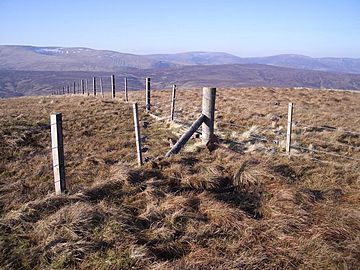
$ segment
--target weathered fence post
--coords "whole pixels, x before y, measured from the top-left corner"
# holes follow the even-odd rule
[[[100,85],[101,97],[104,98],[103,85],[102,81],[102,77],[101,76],[99,81]]]
[[[125,101],[128,102],[128,90],[127,77],[125,77],[124,80],[124,87],[125,97]]]
[[[134,102],[133,107],[134,120],[135,136],[136,140],[137,156],[139,166],[143,165],[141,148],[141,144],[140,129],[139,125],[138,108],[138,104]]]
[[[204,87],[203,90],[202,110],[202,114],[206,116],[206,117],[203,124],[202,125],[202,141],[205,145],[211,139],[214,133],[214,124],[215,108],[216,88],[212,88]]]
[[[174,119],[175,106],[176,90],[176,86],[174,83],[172,93],[171,108],[171,112],[170,117],[172,122]]]
[[[111,75],[111,88],[112,98],[115,98],[115,94],[116,96],[115,91],[115,75]]]
[[[54,177],[55,191],[57,195],[64,193],[66,190],[65,174],[64,151],[63,143],[62,120],[62,113],[54,113],[56,114],[51,114],[50,118],[51,128],[52,153],[53,161],[53,167]]]
[[[180,138],[176,143],[171,150],[169,150],[165,156],[166,157],[168,157],[174,154],[177,154],[181,149],[187,142],[195,132],[204,122],[206,118],[206,116],[202,114],[200,116],[190,127]]]
[[[288,116],[287,129],[286,146],[286,151],[289,156],[290,154],[291,148],[291,144],[292,128],[293,110],[293,103],[290,102],[288,105]]]
[[[76,92],[76,83],[74,80],[73,85],[73,93],[75,96]]]
[[[85,94],[84,81],[82,78],[81,83],[81,87],[82,95],[84,95]]]
[[[86,78],[85,85],[87,96],[89,96],[89,92],[88,83],[88,78],[87,80]]]
[[[146,112],[149,112],[150,110],[151,105],[149,104],[151,104],[150,101],[150,90],[151,86],[150,85],[150,80],[151,80],[150,78],[146,78],[146,83],[145,81],[146,87]]]
[[[96,77],[93,77],[93,96],[96,96]]]
[[[67,85],[67,94],[70,94],[70,85]]]

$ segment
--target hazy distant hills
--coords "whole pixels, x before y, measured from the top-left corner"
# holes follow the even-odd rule
[[[0,45],[0,69],[5,70],[57,71],[114,71],[121,70],[125,67],[146,69],[153,68],[168,68],[187,65],[211,65],[234,64],[260,64],[301,69],[326,71],[348,73],[356,73],[360,74],[360,59],[344,58],[313,58],[300,55],[287,54],[265,57],[260,57],[242,58],[227,53],[215,52],[192,52],[172,54],[137,55],[105,50],[97,50],[77,47],[73,48],[51,47],[18,46]]]
[[[0,47],[0,97],[16,96],[48,93],[66,84],[95,76],[103,76],[107,79],[113,72],[121,81],[124,76],[129,78],[130,87],[134,90],[143,88],[144,78],[148,76],[152,78],[153,88],[161,88],[170,87],[173,82],[183,87],[200,87],[206,85],[219,87],[264,86],[295,87],[332,88],[360,90],[360,59],[340,58],[314,58],[298,55],[280,55],[267,57],[241,58],[230,54],[218,52],[194,52],[171,54],[137,55],[104,50],[95,50],[81,47],[73,48],[20,46],[11,46],[5,45]],[[123,86],[120,82],[119,89]]]
[[[271,65],[281,67],[287,67],[291,68],[334,72],[351,73],[360,74],[360,59],[344,58],[314,58],[301,55],[287,54],[265,57],[258,57],[242,58],[226,53],[222,53],[214,52],[216,53],[198,52],[189,52],[187,53],[156,55],[150,55],[145,57],[152,59],[152,60],[168,62],[179,65],[208,65],[231,64],[258,64]]]
[[[123,80],[126,75],[128,79],[129,90],[143,90],[145,86],[145,77],[151,77],[152,89],[171,89],[172,84],[177,84],[180,90],[195,87],[211,86],[218,87],[266,86],[277,87],[302,87],[319,88],[322,86],[326,88],[345,89],[360,90],[360,74],[348,74],[285,68],[265,65],[253,64],[231,64],[227,65],[191,65],[171,68],[151,69],[141,69],[129,68],[122,71],[116,72],[116,87],[117,91],[123,91]],[[61,89],[63,85],[67,84],[78,83],[80,79],[88,79],[90,92],[92,88],[91,79],[94,76],[103,78],[104,91],[110,91],[110,78],[111,72],[102,72],[62,71],[0,71],[0,97],[6,97],[28,95],[38,95]]]
[[[243,59],[239,57],[227,53],[217,52],[185,52],[187,53],[167,54],[163,54],[145,55],[146,58],[155,61],[160,61],[164,63],[170,63],[176,65],[210,65],[233,64],[242,64],[248,62]]]
[[[156,65],[155,61],[139,55],[127,54],[112,51],[96,50],[85,48],[70,48],[48,47],[16,46],[0,46],[0,69],[5,70],[49,71],[115,71],[125,67],[146,68],[150,68]]]
[[[346,58],[314,58],[306,56],[301,55],[287,54],[279,55],[267,57],[246,58],[246,63],[255,63],[259,64],[272,65],[282,67],[287,67],[301,69],[314,70],[335,72],[350,73],[360,74],[360,59]]]

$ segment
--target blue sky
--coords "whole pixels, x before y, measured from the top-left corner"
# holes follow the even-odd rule
[[[190,51],[223,51],[242,56],[261,56],[285,53],[303,54],[316,57],[331,56],[360,58],[360,0],[311,0],[216,0],[180,0],[154,0],[150,1],[140,0],[115,1],[109,0],[0,0],[0,44],[11,44],[49,46],[80,46],[98,49],[107,49],[140,54],[163,53],[172,53]]]

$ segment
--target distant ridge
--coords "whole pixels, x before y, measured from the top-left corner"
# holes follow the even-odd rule
[[[314,58],[306,56],[293,54],[285,54],[266,57],[251,57],[243,58],[223,52],[190,52],[171,54],[138,55],[107,50],[97,50],[81,47],[42,47],[10,45],[0,45],[0,70],[52,71],[106,71],[110,72],[121,71],[125,68],[154,69],[160,69],[191,65],[211,65],[234,64],[259,64],[293,68],[312,70],[360,74],[360,59],[350,58]]]
[[[30,46],[0,45],[0,97],[47,94],[65,85],[81,79],[90,79],[94,76],[109,76],[114,73],[121,79],[128,76],[130,89],[135,90],[143,89],[144,77],[152,77],[153,88],[164,89],[176,83],[182,88],[203,86],[208,85],[219,87],[231,87],[252,86],[330,88],[356,90],[360,90],[360,60],[344,58],[314,58],[298,55],[280,55],[267,57],[247,58],[242,58],[223,52],[192,52],[172,54],[137,55],[105,50],[97,50],[80,47],[67,48],[63,47],[40,47]],[[110,87],[105,85],[105,90]]]

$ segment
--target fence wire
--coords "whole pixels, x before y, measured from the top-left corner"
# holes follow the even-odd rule
[[[328,155],[342,158],[356,161],[360,161],[360,159],[355,158],[338,154],[331,152],[320,150],[313,149],[305,147],[295,145],[291,145],[291,148],[302,150],[304,150],[310,152],[318,153]]]
[[[153,102],[150,107],[157,110],[151,113],[162,120],[166,120],[170,119],[171,98],[172,92],[170,89],[167,91],[159,92],[150,98]],[[268,101],[245,98],[238,98],[226,96],[222,94],[216,96],[224,106],[228,103],[235,102],[241,104],[245,102],[265,105],[274,108],[274,110],[283,109],[285,110],[282,116],[286,116],[286,110],[289,100],[278,100]],[[188,118],[183,118],[184,110],[178,111],[176,107],[189,103],[189,99],[200,101],[207,98],[202,97],[202,93],[192,93],[191,97],[184,96],[182,91],[177,91],[175,101],[175,107],[174,122],[187,127],[191,125],[192,120]],[[301,127],[308,129],[320,129],[358,136],[360,136],[360,131],[357,131],[324,125],[314,125],[301,121],[293,121],[293,128]],[[279,141],[285,138],[287,134],[282,134],[280,131],[276,132],[276,128],[271,128],[257,125],[261,130],[261,132],[268,131],[274,132],[274,135],[264,135],[259,132],[259,136],[254,135],[250,135],[249,139],[263,140],[265,142],[271,142],[274,138]],[[360,161],[360,159],[322,150],[312,149],[296,145],[291,145],[291,148],[332,156],[353,160]],[[79,119],[63,119],[63,122],[80,122],[91,120],[97,120],[105,116],[118,117],[117,111],[102,114],[98,116],[91,116]],[[233,131],[227,131],[218,127],[227,126],[249,130],[250,126],[224,121],[215,121],[218,125],[217,132],[230,133]],[[359,150],[359,147],[342,143],[313,138],[309,138],[310,141],[323,144],[335,145],[341,147]],[[101,78],[104,91],[111,90],[110,75],[97,76],[97,91],[100,95],[99,79]],[[141,92],[130,90],[128,83],[128,93],[130,102],[136,102],[139,104],[145,104],[139,96]],[[308,113],[311,108],[294,105],[294,113]],[[337,113],[329,112],[332,116],[341,117],[353,116],[358,114]],[[92,95],[92,79],[88,79],[88,84],[87,91]],[[117,85],[116,93],[123,95],[124,90],[120,90]],[[236,116],[243,114],[241,113],[232,112],[231,115]],[[251,110],[247,107],[236,107],[238,109]],[[134,131],[131,129],[126,129],[121,132]],[[105,133],[107,135],[113,135],[113,131]],[[116,80],[123,81],[116,76]],[[201,113],[201,110],[192,113]],[[72,94],[71,88],[69,93]],[[186,115],[188,113],[185,108]],[[315,110],[320,109],[315,107]],[[150,136],[150,133],[145,136]]]

